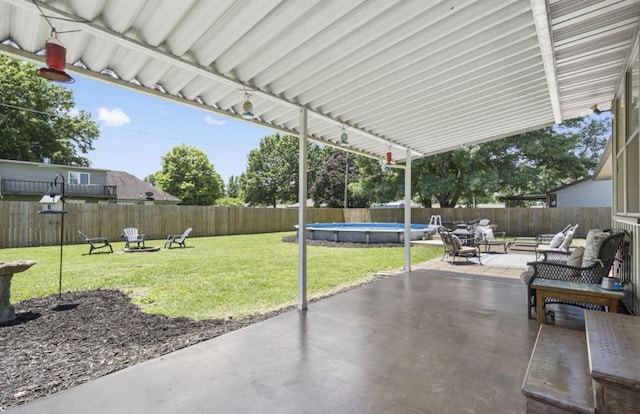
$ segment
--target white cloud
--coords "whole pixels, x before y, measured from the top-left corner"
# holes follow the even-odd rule
[[[211,125],[225,125],[227,121],[219,119],[213,117],[209,115],[206,115],[204,119],[205,122]]]
[[[153,110],[160,113],[161,115],[165,116],[169,116],[170,114],[169,110],[168,110],[162,105],[157,103],[153,105]]]
[[[129,117],[122,109],[118,108],[111,109],[105,108],[98,108],[98,120],[109,126],[119,127],[130,123],[131,121]]]

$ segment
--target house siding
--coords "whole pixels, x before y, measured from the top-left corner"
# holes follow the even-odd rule
[[[56,180],[58,174],[65,179],[56,181],[59,186],[64,181],[67,200],[95,202],[100,199],[115,200],[116,196],[116,188],[107,185],[107,170],[31,162],[10,160],[0,160],[0,187],[2,199],[7,200],[38,201],[42,195],[49,192],[52,185]],[[89,175],[89,184],[73,184],[69,177],[70,171]]]
[[[613,179],[612,211],[614,212],[611,226],[624,229],[628,235],[628,244],[622,257],[622,269],[621,276],[625,283],[624,288],[634,314],[640,316],[640,194],[638,161],[640,157],[639,143],[640,137],[640,109],[636,103],[640,94],[639,85],[637,81],[640,70],[640,36],[636,36],[634,44],[628,54],[626,71],[621,78],[619,88],[612,103],[613,124],[610,152],[604,156],[611,156],[611,169],[610,173]]]
[[[30,181],[53,182],[57,174],[61,174],[68,183],[69,172],[90,173],[90,184],[95,185],[107,185],[106,171],[102,170],[93,170],[88,168],[70,167],[58,165],[33,163],[25,164],[13,162],[6,162],[0,161],[0,179]]]
[[[557,207],[611,207],[612,203],[612,182],[608,180],[597,181],[593,180],[587,180],[557,191]]]

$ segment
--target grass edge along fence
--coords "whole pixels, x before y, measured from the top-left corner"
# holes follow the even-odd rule
[[[188,227],[194,228],[192,237],[243,234],[251,234],[293,231],[298,219],[298,210],[294,208],[265,208],[197,206],[90,204],[67,203],[65,209],[64,244],[84,243],[77,230],[91,237],[106,237],[112,241],[120,241],[124,227],[136,227],[150,239],[163,239],[168,234],[182,233]],[[508,236],[534,236],[541,233],[555,233],[571,223],[580,225],[577,237],[584,237],[590,228],[609,228],[611,221],[611,208],[584,207],[580,208],[547,208],[543,209],[511,208],[490,209],[458,208],[435,209],[421,208],[412,208],[412,223],[427,223],[431,215],[440,215],[445,223],[482,218],[487,218]],[[55,245],[60,243],[61,216],[36,214],[42,207],[41,203],[18,201],[0,201],[0,248]],[[308,208],[307,213],[307,222],[404,222],[404,209],[352,209]]]

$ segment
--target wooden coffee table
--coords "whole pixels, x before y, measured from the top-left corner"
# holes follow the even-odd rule
[[[536,290],[536,317],[538,329],[545,322],[544,307],[544,302],[545,298],[552,298],[580,302],[590,303],[603,306],[607,306],[609,312],[617,313],[618,300],[625,298],[623,291],[614,291],[601,288],[599,284],[595,284],[536,278],[530,287]]]

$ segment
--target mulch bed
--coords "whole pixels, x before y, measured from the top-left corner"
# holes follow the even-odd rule
[[[33,298],[14,304],[17,318],[13,321],[0,324],[0,411],[40,398],[139,363],[270,318],[295,308],[290,306],[269,313],[254,315],[242,319],[210,320],[195,321],[187,318],[175,318],[144,313],[121,292],[113,290],[64,292],[59,300],[57,295],[43,298]],[[398,247],[402,244],[386,243],[369,244],[308,240],[308,245],[317,246],[351,248]],[[357,288],[361,283],[310,301],[313,302],[334,294]],[[284,242],[297,242],[296,235],[282,237]],[[364,284],[383,278],[390,274],[378,274]]]

